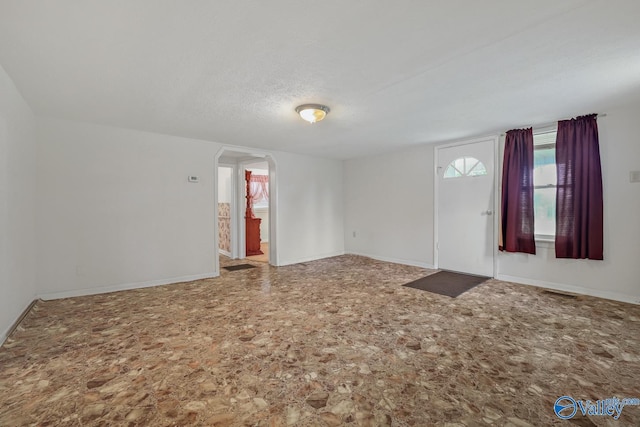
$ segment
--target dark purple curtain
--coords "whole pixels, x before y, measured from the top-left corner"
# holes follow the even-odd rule
[[[603,193],[597,122],[597,114],[592,114],[558,122],[556,145],[557,180],[556,233],[555,247],[557,258],[590,259],[603,260]]]
[[[532,128],[524,129],[510,130],[506,134],[503,168],[502,191],[500,251],[519,252],[535,254],[533,194],[533,135]]]

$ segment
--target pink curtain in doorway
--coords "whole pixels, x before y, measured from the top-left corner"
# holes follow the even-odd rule
[[[252,174],[249,181],[250,183],[250,193],[252,204],[258,203],[262,201],[269,201],[268,175],[256,175]]]
[[[246,190],[246,207],[245,218],[254,218],[255,216],[253,210],[253,205],[264,200],[269,200],[268,180],[268,175],[253,175],[251,171],[245,170]]]

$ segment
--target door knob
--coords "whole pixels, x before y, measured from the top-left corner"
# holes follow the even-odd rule
[[[486,215],[492,215],[493,213],[493,211],[491,210],[487,210],[486,213]]]

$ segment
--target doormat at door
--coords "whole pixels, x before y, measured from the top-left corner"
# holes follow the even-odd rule
[[[465,292],[489,279],[489,277],[466,274],[448,271],[440,271],[404,285],[403,286],[422,290],[455,298]]]
[[[249,264],[241,264],[237,265],[227,266],[223,267],[223,268],[229,271],[243,270],[244,269],[257,268],[253,265]]]

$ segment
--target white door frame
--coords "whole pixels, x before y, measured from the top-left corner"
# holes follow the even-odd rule
[[[279,260],[277,246],[277,164],[275,159],[272,154],[259,150],[233,146],[223,146],[216,154],[214,158],[214,168],[216,180],[214,187],[214,246],[216,255],[214,258],[214,271],[220,274],[220,269],[218,252],[219,243],[218,220],[218,184],[217,180],[218,166],[222,165],[227,166],[228,164],[220,163],[219,159],[226,152],[246,153],[248,158],[252,158],[253,163],[258,159],[264,159],[269,166],[269,264],[275,266],[279,266]],[[245,243],[243,238],[244,236],[245,224],[243,220],[238,220],[242,215],[243,211],[241,207],[244,194],[243,187],[239,184],[244,182],[244,176],[239,176],[244,170],[244,166],[241,165],[245,159],[243,158],[234,169],[233,190],[236,197],[234,201],[236,206],[236,213],[235,218],[237,223],[235,228],[237,245],[233,248],[238,251],[231,254],[238,254],[241,259],[245,257],[244,253]]]
[[[230,193],[231,197],[230,208],[230,248],[229,250],[231,258],[236,258],[238,253],[237,244],[238,237],[237,234],[237,209],[238,211],[236,192],[236,181],[235,177],[238,166],[237,164],[227,163],[221,163],[219,162],[217,166],[217,171],[221,167],[231,168]],[[219,240],[219,234],[216,227],[216,234]],[[216,190],[219,184],[216,181]],[[216,200],[216,213],[217,211],[217,202]],[[217,179],[219,174],[215,174]]]
[[[497,249],[499,218],[499,195],[501,194],[498,187],[499,181],[498,179],[501,168],[498,162],[499,158],[499,135],[491,135],[491,136],[462,140],[434,146],[434,214],[434,245],[433,249],[434,253],[434,265],[436,269],[439,268],[439,217],[439,173],[438,169],[439,159],[439,150],[441,149],[489,141],[493,141],[494,151],[494,204],[493,209],[494,213],[493,218],[494,225],[493,230],[493,264],[492,269],[494,278],[497,274],[497,269],[498,247]]]

